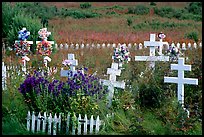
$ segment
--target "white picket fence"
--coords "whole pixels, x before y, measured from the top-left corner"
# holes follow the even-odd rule
[[[5,90],[6,89],[7,79],[8,78],[15,79],[17,75],[18,77],[19,75],[24,76],[26,76],[24,75],[30,73],[30,70],[34,70],[37,68],[32,68],[30,67],[25,70],[27,71],[23,71],[23,69],[26,69],[21,66],[23,65],[13,66],[5,65],[4,61],[3,63],[2,61],[2,90]],[[57,67],[47,67],[48,71],[48,74],[55,73],[57,72]],[[18,74],[16,75],[13,74]]]
[[[56,112],[53,118],[52,115],[52,114],[47,115],[45,111],[42,117],[40,112],[37,117],[33,111],[31,116],[30,111],[28,111],[27,118],[27,130],[33,132],[33,133],[40,132],[48,133],[50,135],[57,135],[57,133],[60,134],[63,125],[61,113],[60,113],[58,117],[57,116]],[[70,116],[70,114],[69,112],[66,118],[66,134],[69,135],[69,134],[74,135],[79,135],[96,134],[98,133],[101,125],[105,125],[103,121],[99,119],[99,117],[98,115],[95,121],[92,114],[90,119],[88,119],[86,113],[83,119],[82,118],[80,113],[77,119],[75,113],[73,117]],[[72,120],[73,118],[76,120],[75,122]]]
[[[59,50],[60,49],[66,49],[64,50],[72,49],[76,49],[74,50],[82,49],[87,48],[85,49],[101,48],[115,48],[123,44],[120,43],[116,44],[115,43],[111,44],[110,43],[106,44],[105,43],[101,44],[97,43],[99,44],[77,44],[79,43],[73,44],[74,43],[69,44],[65,43],[66,44],[55,44],[55,49]],[[183,49],[183,50],[195,48],[200,47],[202,47],[202,43],[201,42],[199,43],[179,43],[179,42],[175,44],[174,42],[170,43],[169,43],[164,46],[165,48],[166,46],[167,50],[170,45],[172,46],[176,46],[179,49]],[[138,43],[131,44],[133,43],[127,43],[129,44],[123,43],[124,44],[130,49],[139,50],[147,47],[143,46],[145,44],[140,43],[136,44]]]

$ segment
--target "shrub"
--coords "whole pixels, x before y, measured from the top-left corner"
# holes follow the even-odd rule
[[[127,21],[128,26],[132,25],[132,19],[130,18],[128,18]]]
[[[196,42],[198,42],[198,33],[194,31],[186,34],[185,35],[184,37],[190,39],[192,39]]]
[[[198,15],[202,15],[202,2],[190,2],[188,6],[184,8],[187,9],[188,12],[194,14]]]
[[[100,17],[100,14],[92,12],[79,10],[75,10],[71,9],[73,10],[62,9],[61,11],[61,15],[64,17],[70,16],[76,19],[80,19],[83,18],[81,19],[85,18],[89,18]]]
[[[156,3],[154,2],[150,2],[151,7],[152,6],[156,6]]]
[[[80,8],[82,9],[86,9],[91,7],[92,5],[89,3],[88,2],[80,4]]]
[[[156,7],[154,8],[155,14],[156,14],[162,17],[166,17],[171,18],[173,15],[175,11],[172,7],[167,7],[169,6],[165,7],[161,7],[160,9]]]
[[[134,7],[129,7],[128,9],[128,13],[132,14],[143,15],[150,13],[149,12],[149,8],[143,5],[138,5]]]

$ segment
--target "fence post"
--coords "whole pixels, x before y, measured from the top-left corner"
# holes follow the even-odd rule
[[[34,134],[35,128],[35,115],[33,110],[32,115],[32,131]]]
[[[93,126],[94,122],[93,115],[91,115],[90,124],[90,134],[94,133],[93,132]]]
[[[68,136],[69,132],[69,126],[70,118],[70,114],[69,111],[67,117],[66,129],[66,133]]]
[[[78,135],[81,135],[81,121],[80,123],[81,118],[81,114],[79,114],[78,121]]]
[[[60,133],[61,127],[61,113],[59,113],[59,117],[58,122],[59,123],[58,126],[58,130]]]
[[[27,118],[27,130],[30,131],[30,120],[31,118],[30,111],[28,111]]]
[[[48,134],[51,135],[51,128],[52,120],[52,116],[50,112],[50,116],[48,118]]]
[[[42,131],[45,132],[46,120],[47,122],[46,112],[44,112],[44,116],[43,125]]]
[[[37,122],[37,132],[41,131],[40,130],[40,128],[41,118],[40,120],[41,116],[41,115],[39,111]]]
[[[87,126],[88,120],[87,119],[87,115],[85,113],[84,122],[85,120],[84,125],[84,135],[88,134],[87,133]]]
[[[99,132],[99,128],[100,124],[99,116],[97,116],[96,123],[96,128],[95,133],[97,134]]]
[[[75,121],[76,123],[75,119],[76,121],[76,116],[74,112],[74,116],[72,118],[72,135],[75,135],[75,130],[76,124]],[[73,121],[73,119],[74,119],[74,120]]]
[[[57,117],[56,112],[54,116],[53,127],[53,135],[56,135],[57,125]]]

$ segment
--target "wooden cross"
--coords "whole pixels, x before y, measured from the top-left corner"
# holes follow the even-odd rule
[[[149,66],[150,68],[154,68],[155,66],[155,61],[169,61],[169,56],[155,56],[155,47],[159,46],[157,45],[162,46],[163,44],[163,42],[159,42],[161,41],[157,42],[155,40],[155,34],[150,34],[150,41],[144,41],[144,46],[149,46],[150,48],[150,53],[149,51],[150,56],[135,56],[135,61],[150,61],[150,65]]]
[[[109,93],[108,98],[109,102],[108,107],[110,107],[112,103],[112,99],[114,94],[114,87],[120,88],[124,89],[125,87],[125,82],[121,81],[123,82],[116,81],[116,76],[120,76],[121,72],[122,71],[118,69],[118,63],[112,63],[111,68],[108,68],[107,70],[107,74],[110,74],[109,79],[109,80],[100,79],[100,80],[104,86],[105,85],[108,86]]]
[[[177,86],[177,95],[178,101],[182,104],[180,105],[184,106],[184,84],[189,84],[198,85],[198,79],[188,78],[184,78],[184,70],[189,71],[191,71],[191,65],[184,65],[184,58],[179,58],[178,60],[178,64],[171,64],[171,70],[178,70],[178,77],[164,77],[164,82],[167,83],[175,83],[179,84]]]
[[[78,72],[75,70],[75,66],[79,65],[78,64],[78,60],[76,60],[74,54],[68,54],[68,60],[65,60],[71,63],[70,64],[70,70],[61,70],[60,75],[62,77],[68,77],[68,74],[71,70],[73,73],[73,74]]]

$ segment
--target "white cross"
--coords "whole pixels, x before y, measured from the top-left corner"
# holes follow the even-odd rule
[[[47,61],[50,62],[51,62],[51,58],[47,56],[45,56],[44,59],[44,64],[47,69]]]
[[[72,73],[73,71],[73,74],[78,72],[75,70],[75,66],[79,65],[78,64],[78,60],[76,60],[74,54],[68,54],[68,60],[66,61],[69,61],[71,65],[70,64],[70,70],[62,70],[61,69],[60,76],[63,77],[68,77],[68,71],[69,73],[71,69]]]
[[[26,56],[23,56],[22,59],[23,66],[22,69],[23,73],[24,71],[23,77],[25,73],[26,75],[26,61],[30,61],[30,58]]]
[[[150,53],[149,51],[150,56],[135,56],[135,61],[150,61],[150,65],[149,66],[150,68],[154,68],[155,66],[155,61],[169,61],[169,56],[155,56],[155,47],[159,46],[157,45],[162,46],[163,44],[163,42],[159,42],[161,41],[157,42],[155,40],[155,34],[150,34],[150,41],[144,41],[144,46],[149,46],[150,48]]]
[[[108,86],[109,93],[108,98],[109,102],[108,107],[110,107],[112,103],[112,99],[114,94],[114,87],[120,88],[124,89],[125,87],[125,82],[121,81],[123,82],[116,81],[116,76],[120,76],[121,72],[122,71],[118,69],[118,63],[112,63],[111,68],[108,68],[107,70],[107,74],[110,74],[109,79],[109,80],[100,79],[100,80],[103,84],[104,85]]]
[[[178,100],[182,105],[183,107],[184,105],[184,84],[189,84],[198,85],[198,79],[188,78],[184,78],[184,70],[189,71],[191,71],[191,65],[184,65],[184,58],[179,58],[178,60],[178,64],[171,64],[171,70],[178,70],[178,77],[164,77],[164,82],[167,83],[175,83],[179,84],[177,86],[177,96]]]

